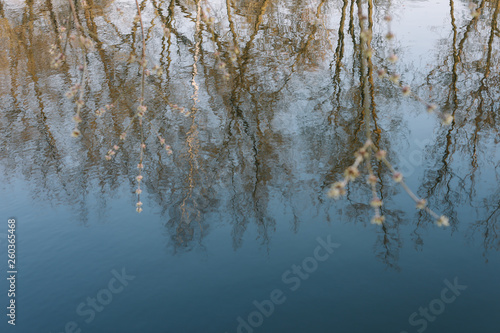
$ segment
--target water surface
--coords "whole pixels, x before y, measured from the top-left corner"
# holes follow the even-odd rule
[[[91,1],[76,3],[75,10],[81,30],[77,29],[68,1],[7,1],[0,3],[0,166],[2,174],[1,217],[17,219],[17,315],[15,328],[2,321],[2,332],[385,332],[499,332],[500,282],[498,110],[499,106],[499,1],[477,1],[481,14],[474,18],[466,1],[363,1],[364,27],[372,31],[370,63],[364,63],[357,1],[139,1],[144,30],[148,76],[142,77],[142,34],[135,1]],[[372,224],[371,190],[363,178],[349,185],[345,196],[337,201],[326,196],[331,184],[344,178],[344,170],[355,161],[354,153],[367,141],[366,124],[376,149],[385,149],[393,166],[404,173],[406,184],[438,214],[449,216],[450,227],[439,227],[431,214],[415,209],[415,203],[391,178],[391,171],[374,159],[371,165],[380,182],[376,187],[385,220],[382,226]],[[410,85],[413,96],[404,96],[399,86],[375,74],[382,68],[401,75],[402,85]],[[84,103],[79,111],[74,98],[64,95],[79,82]],[[72,137],[75,113],[81,117],[78,138]],[[78,42],[80,34],[93,46],[83,52]],[[140,123],[136,113],[141,103],[148,107]],[[450,125],[441,124],[441,113],[454,116]],[[7,227],[0,231],[0,242],[6,250]],[[435,103],[440,113],[426,113],[426,104]],[[400,58],[394,65],[386,59],[393,52]],[[7,281],[0,283],[5,305]],[[141,214],[135,212],[138,199],[143,203]],[[391,42],[384,37],[389,30],[396,36]],[[383,17],[389,13],[394,18],[389,26]],[[66,58],[53,66],[60,53]],[[5,253],[1,268],[7,272]],[[141,194],[137,195],[139,173]]]

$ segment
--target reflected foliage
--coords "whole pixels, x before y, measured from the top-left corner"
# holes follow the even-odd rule
[[[412,140],[409,119],[402,116],[400,109],[416,110],[409,117],[425,117],[425,106],[410,97],[404,97],[396,85],[376,77],[374,71],[362,72],[358,7],[361,3],[368,16],[367,22],[373,32],[371,43],[374,53],[370,69],[388,67],[398,71],[415,94],[455,117],[450,126],[443,127],[430,115],[425,120],[435,135],[421,150],[421,164],[414,166],[420,195],[451,217],[453,231],[464,222],[471,237],[481,238],[486,252],[499,249],[498,134],[498,111],[500,107],[499,1],[478,1],[481,16],[471,17],[466,2],[450,1],[445,38],[432,45],[421,67],[405,65],[405,39],[387,43],[384,15],[398,12],[398,7],[385,1],[228,0],[219,2],[151,0],[139,2],[144,32],[146,67],[141,63],[142,33],[135,2],[39,0],[0,2],[0,118],[1,142],[0,161],[5,180],[20,174],[31,184],[34,198],[75,206],[86,224],[88,196],[95,196],[104,215],[107,200],[128,184],[132,198],[137,187],[138,163],[144,164],[142,184],[144,209],[159,209],[165,218],[165,233],[176,252],[203,246],[203,237],[214,227],[209,220],[231,224],[234,248],[240,247],[246,230],[255,228],[264,247],[268,245],[282,213],[292,217],[289,224],[297,232],[303,219],[315,216],[329,220],[345,216],[349,221],[370,224],[370,189],[360,182],[349,186],[346,204],[325,199],[326,190],[354,160],[353,153],[365,143],[363,103],[368,100],[375,146],[388,152],[396,166],[400,165]],[[376,231],[375,254],[390,267],[397,267],[403,225],[411,225],[413,245],[419,250],[424,244],[422,231],[432,223],[424,212],[402,211],[400,190],[391,184],[389,172],[380,165],[373,165],[375,175],[385,182],[376,188],[384,202],[385,224]],[[64,96],[79,81],[84,102],[81,108],[78,139],[71,137],[76,109],[75,101]],[[459,208],[471,205],[478,213],[474,221],[461,221]],[[75,31],[88,39],[88,52],[81,52]],[[403,63],[392,65],[385,58],[393,48]],[[148,106],[141,123],[136,122],[138,104]],[[115,144],[120,146],[110,161],[104,157]],[[171,146],[173,154],[168,155],[159,137]],[[75,5],[75,19],[69,2]],[[126,140],[119,139],[126,132]]]

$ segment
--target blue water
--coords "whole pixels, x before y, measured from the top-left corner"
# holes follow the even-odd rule
[[[131,127],[128,138],[111,162],[103,158],[130,121],[138,100],[140,71],[124,60],[140,37],[130,26],[136,11],[134,2],[90,4],[94,17],[80,13],[87,30],[95,23],[102,46],[88,57],[89,80],[81,139],[70,138],[74,106],[63,95],[78,77],[78,61],[68,55],[68,68],[50,69],[47,49],[54,39],[49,3],[11,1],[1,7],[2,38],[9,42],[0,55],[1,174],[0,215],[5,223],[0,232],[2,276],[7,277],[7,219],[16,219],[16,326],[7,323],[8,283],[4,277],[0,284],[4,312],[0,332],[104,333],[197,333],[334,332],[345,333],[500,332],[500,285],[498,104],[498,37],[489,34],[498,18],[497,2],[480,2],[483,13],[473,30],[467,2],[415,1],[400,4],[376,3],[373,47],[381,56],[390,50],[381,37],[385,33],[384,12],[394,12],[395,47],[401,59],[396,67],[417,94],[454,114],[455,121],[447,128],[415,98],[404,99],[387,81],[375,79],[373,95],[377,130],[371,134],[417,195],[427,199],[432,210],[450,217],[450,227],[438,227],[430,214],[420,212],[404,190],[392,181],[390,172],[374,161],[373,166],[383,185],[377,185],[386,220],[382,226],[371,224],[370,189],[361,180],[348,187],[347,195],[338,201],[327,197],[328,188],[354,160],[353,154],[364,142],[359,75],[359,44],[354,44],[349,28],[357,29],[356,8],[349,24],[350,1],[325,2],[319,17],[316,5],[282,1],[288,11],[270,4],[255,34],[253,24],[263,3],[232,5],[242,55],[229,67],[230,82],[223,80],[207,29],[201,47],[194,42],[195,5],[174,3],[171,24],[172,40],[163,39],[152,1],[143,7],[151,62],[158,61],[167,73],[159,79],[147,78],[148,125]],[[146,142],[141,214],[135,212],[140,142]],[[219,12],[224,49],[232,50],[228,18]],[[117,107],[101,118],[93,117],[92,109],[118,98]],[[174,153],[170,157],[156,141],[154,128],[165,136]],[[54,14],[60,24],[69,14],[67,6],[54,4]],[[173,112],[173,102],[192,111],[186,116]],[[318,18],[324,25],[315,30],[304,21]],[[342,35],[338,33],[343,5],[347,10]],[[168,3],[158,3],[167,17]],[[375,66],[382,66],[384,59],[374,58]],[[225,8],[225,3],[213,2],[214,8]],[[115,27],[103,25],[106,17]],[[336,48],[343,37],[344,49]]]
[[[265,317],[255,332],[363,332],[412,331],[423,326],[409,326],[408,317],[440,296],[446,279],[453,282],[454,278],[467,287],[434,321],[428,323],[427,332],[466,332],[478,329],[484,332],[494,332],[497,324],[499,256],[497,251],[489,253],[486,259],[480,242],[469,242],[464,231],[431,227],[420,234],[426,241],[416,249],[411,235],[415,226],[403,226],[399,229],[401,246],[400,250],[377,245],[383,235],[377,227],[359,223],[355,224],[338,214],[332,205],[325,203],[324,211],[303,219],[298,233],[291,230],[292,215],[278,212],[277,224],[268,243],[263,244],[256,229],[249,226],[240,248],[233,249],[230,225],[213,219],[210,232],[192,251],[174,253],[165,234],[164,220],[154,209],[139,215],[131,213],[127,197],[120,195],[109,203],[104,216],[84,225],[71,208],[33,201],[27,194],[26,184],[15,182],[4,191],[2,216],[14,213],[18,227],[18,313],[16,330],[22,332],[64,332],[65,324],[74,321],[82,332],[237,332],[238,317],[245,319],[256,310],[254,303],[269,300],[271,291],[278,289],[284,294],[269,317]],[[88,323],[89,315],[78,315],[77,306],[107,287],[113,276],[112,269],[122,273],[123,268],[133,279]],[[309,257],[314,257],[318,237],[340,245],[304,279],[291,271],[284,280],[282,275]],[[382,261],[395,255],[398,269],[390,268]],[[476,214],[470,209],[462,212],[463,221],[474,220]],[[378,261],[375,254],[380,254],[384,259]],[[252,322],[259,323],[258,315]]]

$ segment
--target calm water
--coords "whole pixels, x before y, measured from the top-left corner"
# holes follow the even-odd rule
[[[397,332],[500,332],[499,148],[500,70],[499,1],[476,1],[482,15],[473,17],[466,1],[363,1],[364,24],[372,31],[371,45],[374,53],[369,63],[363,62],[357,1],[141,1],[148,75],[142,80],[142,33],[134,0],[76,2],[77,29],[68,0],[0,1],[0,167],[2,176],[0,212],[5,225],[0,231],[3,309],[1,332],[175,332],[273,332]],[[407,185],[420,197],[427,198],[430,209],[450,217],[450,227],[438,227],[430,214],[416,210],[414,201],[391,178],[391,171],[374,159],[371,167],[382,181],[376,187],[385,221],[382,226],[372,224],[371,189],[360,180],[348,185],[346,197],[336,201],[326,196],[329,188],[355,160],[354,152],[365,143],[367,122],[375,146],[386,151],[393,166],[404,173]],[[16,218],[16,327],[7,323],[7,218]],[[398,74],[414,95],[406,97],[396,85],[374,73],[382,67]],[[432,103],[455,118],[448,126],[442,125],[438,114],[427,114],[425,103]],[[70,100],[64,94],[79,82],[83,88]],[[76,113],[81,119],[78,138],[71,137]],[[143,96],[147,110],[141,122],[136,115]],[[385,60],[393,51],[400,59],[395,65]],[[80,33],[88,38],[86,50],[78,42]],[[389,42],[383,37],[390,31],[397,37]],[[136,201],[143,202],[141,214],[136,212]],[[74,102],[80,98],[85,102],[81,109]],[[392,14],[390,28],[383,17]],[[66,58],[53,66],[61,52]],[[140,173],[140,198],[136,193]]]

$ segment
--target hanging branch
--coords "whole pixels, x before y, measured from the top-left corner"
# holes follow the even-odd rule
[[[357,0],[359,25],[360,29],[361,86],[362,88],[362,106],[364,119],[366,140],[365,144],[355,154],[355,162],[344,171],[344,180],[333,183],[328,193],[329,196],[337,199],[346,194],[346,187],[348,183],[357,179],[360,175],[359,167],[364,160],[368,175],[367,182],[370,186],[372,195],[372,199],[370,203],[374,210],[374,216],[371,221],[373,224],[382,225],[386,218],[381,214],[382,200],[378,197],[376,186],[379,180],[375,175],[371,166],[372,160],[372,151],[375,147],[372,141],[371,117],[370,110],[368,84],[369,86],[368,75],[372,70],[372,61],[367,61],[372,58],[373,52],[371,45],[372,33],[371,24],[365,29],[365,21],[369,18],[363,14],[361,0]],[[429,213],[435,219],[438,226],[449,226],[449,219],[445,216],[440,216],[431,209],[427,207],[427,201],[416,196],[404,182],[402,173],[395,170],[386,157],[387,153],[383,150],[378,150],[375,154],[376,159],[383,162],[386,167],[392,172],[393,180],[400,185],[405,191],[416,203],[417,209],[422,209]],[[387,14],[384,19],[388,24],[388,32],[385,37],[390,41],[395,37],[390,28],[391,17]],[[390,79],[394,84],[399,84],[399,74],[391,74]],[[387,59],[393,64],[397,62],[397,56],[392,52]],[[409,86],[402,86],[401,88],[404,95],[410,95],[411,93]],[[379,76],[386,76],[387,70],[379,70]],[[443,114],[444,122],[451,122],[448,115]],[[428,104],[428,111],[436,108],[434,105]],[[368,0],[370,6],[372,0]]]

